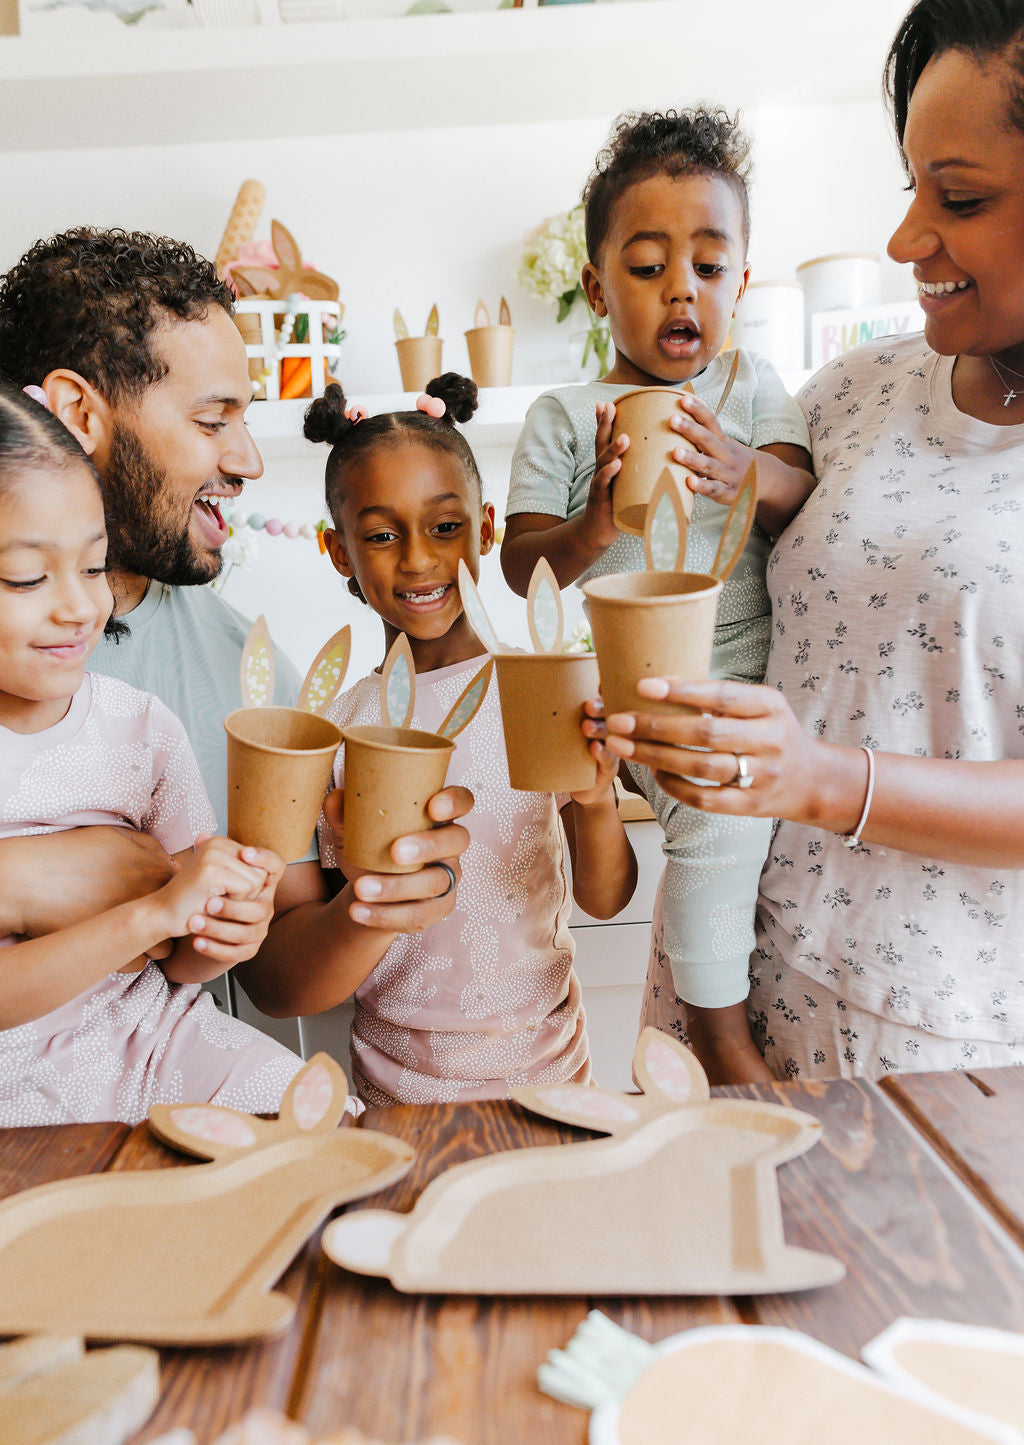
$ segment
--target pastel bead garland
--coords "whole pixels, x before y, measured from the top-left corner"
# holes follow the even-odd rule
[[[257,512],[252,513],[247,516],[235,509],[230,510],[224,509],[224,516],[232,533],[247,528],[255,532],[264,531],[270,536],[284,536],[292,540],[300,538],[318,542],[320,552],[324,553],[323,533],[329,524],[322,519],[316,523],[302,523],[292,520],[286,521],[273,517],[268,518]]]

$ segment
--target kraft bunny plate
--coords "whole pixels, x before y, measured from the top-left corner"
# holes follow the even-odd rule
[[[214,1162],[192,1167],[103,1174],[68,1179],[23,1191],[0,1203],[0,1335],[55,1331],[89,1338],[180,1345],[229,1343],[261,1337],[285,1329],[295,1310],[294,1302],[281,1292],[268,1292],[305,1240],[335,1206],[386,1187],[406,1173],[415,1157],[412,1148],[390,1135],[358,1128],[337,1128],[347,1100],[347,1079],[337,1063],[321,1052],[293,1078],[275,1121],[208,1104],[158,1105],[150,1111],[150,1129],[168,1145]]]
[[[822,1132],[817,1119],[786,1107],[754,1101],[710,1098],[706,1077],[694,1055],[666,1035],[647,1027],[639,1038],[633,1068],[644,1092],[640,1095],[613,1093],[592,1086],[567,1084],[518,1089],[512,1098],[537,1113],[612,1136],[608,1139],[511,1151],[455,1166],[429,1184],[408,1215],[379,1210],[355,1211],[331,1223],[322,1242],[331,1260],[355,1272],[386,1276],[399,1291],[444,1293],[614,1295],[746,1294],[811,1288],[837,1282],[846,1271],[838,1260],[785,1244],[775,1167],[811,1148]]]

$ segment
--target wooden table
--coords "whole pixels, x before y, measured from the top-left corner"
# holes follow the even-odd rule
[[[328,1262],[312,1239],[281,1282],[298,1306],[289,1333],[265,1345],[164,1353],[161,1405],[137,1440],[140,1445],[176,1425],[190,1425],[204,1445],[255,1403],[277,1406],[320,1433],[349,1423],[389,1445],[444,1434],[465,1445],[584,1445],[588,1416],[538,1393],[534,1372],[549,1349],[566,1343],[590,1306],[596,1304],[624,1326],[653,1341],[692,1325],[723,1322],[774,1323],[798,1328],[851,1355],[899,1314],[957,1320],[1024,1331],[1024,1068],[974,1073],[891,1076],[881,1084],[854,1082],[747,1088],[720,1092],[783,1101],[818,1116],[826,1128],[821,1142],[778,1172],[788,1241],[837,1255],[849,1271],[841,1284],[810,1293],[733,1299],[528,1300],[400,1296],[385,1282],[346,1275]],[[365,1204],[407,1209],[429,1179],[445,1167],[481,1153],[587,1135],[528,1115],[513,1104],[483,1104],[368,1111],[367,1123],[407,1138],[419,1152],[409,1177]],[[87,1125],[0,1131],[0,1195],[63,1176],[96,1171],[188,1166],[149,1137],[145,1126]]]

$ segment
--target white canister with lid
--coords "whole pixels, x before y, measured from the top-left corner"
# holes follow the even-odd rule
[[[811,352],[811,327],[814,314],[825,311],[876,306],[880,304],[881,261],[878,253],[865,251],[835,253],[811,259],[796,267],[796,275],[804,290],[805,338],[806,356],[809,364]]]
[[[801,371],[805,364],[804,293],[799,281],[763,280],[749,283],[732,326],[734,344],[764,355],[782,373]]]

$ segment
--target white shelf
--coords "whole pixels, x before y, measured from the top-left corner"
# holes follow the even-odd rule
[[[464,429],[473,448],[512,448],[516,442],[528,407],[538,396],[559,383],[484,389],[480,390],[478,411]],[[262,455],[269,460],[288,459],[313,453],[302,435],[303,414],[310,403],[308,398],[300,400],[252,403],[246,414],[246,421]],[[379,412],[413,409],[417,393],[394,393],[363,395],[353,389],[350,399],[363,404],[371,415]],[[812,372],[785,373],[782,378],[789,392],[795,395]]]
[[[623,109],[660,107],[708,97],[728,105],[805,104],[877,99],[882,58],[906,0],[861,0],[852,25],[845,7],[819,0],[731,0],[726,42],[704,0],[626,0],[614,3],[243,28],[229,30],[130,28],[68,31],[66,35],[0,37],[0,150],[36,150],[273,138],[611,116]],[[777,52],[779,35],[787,36],[784,66],[764,60]]]

